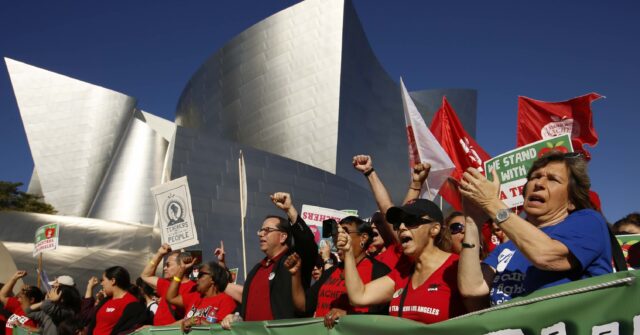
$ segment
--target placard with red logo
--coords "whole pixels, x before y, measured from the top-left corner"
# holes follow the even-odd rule
[[[57,249],[58,243],[59,230],[59,226],[56,222],[51,224],[48,224],[37,229],[35,235],[33,255],[35,257],[44,251],[54,250]]]

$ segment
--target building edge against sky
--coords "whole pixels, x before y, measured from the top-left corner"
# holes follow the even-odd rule
[[[267,196],[276,191],[290,192],[297,207],[308,204],[340,209],[353,208],[366,218],[375,210],[375,204],[364,178],[351,167],[351,156],[362,153],[373,155],[376,169],[396,200],[403,196],[409,180],[406,134],[398,82],[390,78],[373,53],[353,6],[349,0],[307,0],[277,13],[242,32],[204,62],[187,84],[177,105],[176,124],[136,109],[136,100],[123,94],[8,59],[7,64],[34,161],[34,174],[29,190],[37,190],[58,209],[60,215],[48,217],[52,222],[64,216],[99,219],[103,224],[140,223],[153,226],[155,211],[149,187],[186,175],[189,179],[194,212],[201,244],[195,248],[204,250],[205,257],[222,240],[226,241],[228,264],[241,265],[237,159],[240,148],[245,152],[248,180],[248,206],[247,231],[255,231],[265,215],[278,213]],[[458,112],[463,123],[470,133],[475,133],[476,92],[472,90],[424,90],[410,93],[426,120],[430,121],[445,94]],[[28,243],[33,240],[33,230],[8,235],[9,217],[0,213],[0,236],[11,243]],[[251,264],[261,257],[254,234],[247,234],[248,259]],[[125,264],[116,254],[106,262],[94,263],[98,271],[111,264]],[[145,257],[128,265],[133,272],[145,265]],[[24,215],[10,219],[32,223],[35,217]],[[115,242],[111,248],[122,248]]]

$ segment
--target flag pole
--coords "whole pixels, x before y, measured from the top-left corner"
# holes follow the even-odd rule
[[[241,230],[242,246],[243,268],[243,272],[244,278],[246,281],[247,273],[246,250],[245,231],[246,205],[246,172],[244,164],[244,160],[242,150],[240,150],[239,155],[239,184],[240,199],[241,221]]]
[[[425,183],[427,191],[429,201],[433,201],[433,198],[430,193],[430,187],[428,181],[428,179],[429,178],[425,179]]]
[[[38,269],[37,284],[37,288],[40,289],[42,284],[41,281],[41,277],[43,262],[43,252],[41,252],[38,256]]]

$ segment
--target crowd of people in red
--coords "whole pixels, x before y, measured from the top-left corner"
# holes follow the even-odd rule
[[[11,335],[15,326],[49,335],[104,335],[129,333],[147,325],[159,326],[174,325],[187,332],[194,326],[218,323],[228,330],[238,322],[308,317],[321,318],[329,329],[343,316],[353,314],[386,314],[430,324],[501,303],[546,287],[612,272],[612,249],[618,246],[610,244],[609,226],[600,212],[594,209],[589,197],[590,183],[585,161],[580,155],[551,152],[536,161],[527,176],[522,214],[516,215],[499,200],[497,177],[492,181],[472,167],[465,172],[457,187],[464,199],[464,210],[445,216],[434,202],[419,197],[430,170],[428,163],[415,164],[406,196],[400,205],[394,205],[369,156],[360,155],[353,157],[353,165],[368,181],[379,211],[369,219],[350,216],[332,224],[331,243],[323,240],[318,249],[313,233],[298,213],[289,194],[280,192],[272,195],[271,200],[285,215],[266,216],[257,232],[260,250],[266,255],[249,272],[244,285],[235,284],[225,262],[224,245],[214,251],[215,260],[196,266],[196,260],[189,252],[172,250],[166,243],[154,254],[134,284],[129,272],[122,266],[108,267],[100,276],[89,279],[83,297],[72,277],[59,275],[46,294],[35,286],[25,285],[15,297],[12,292],[18,280],[27,274],[19,270],[0,290],[1,314],[4,334]],[[613,225],[614,230],[628,234],[640,233],[640,214],[631,214]],[[163,263],[161,276],[156,276],[157,267]],[[95,289],[99,283],[102,288],[96,294]]]

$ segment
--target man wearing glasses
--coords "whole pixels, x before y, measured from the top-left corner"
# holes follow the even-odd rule
[[[249,273],[244,285],[239,313],[244,321],[257,321],[283,319],[296,317],[291,288],[291,276],[284,262],[287,256],[296,252],[302,258],[302,283],[305,288],[309,287],[311,274],[318,248],[315,242],[313,233],[299,215],[292,203],[291,196],[287,193],[279,192],[271,195],[271,199],[275,206],[286,213],[287,219],[279,216],[271,215],[266,217],[257,233],[259,240],[259,248],[266,255]],[[229,328],[234,319],[234,315],[228,315],[222,323],[223,327]],[[238,289],[238,285],[229,285],[227,292],[234,287]]]

